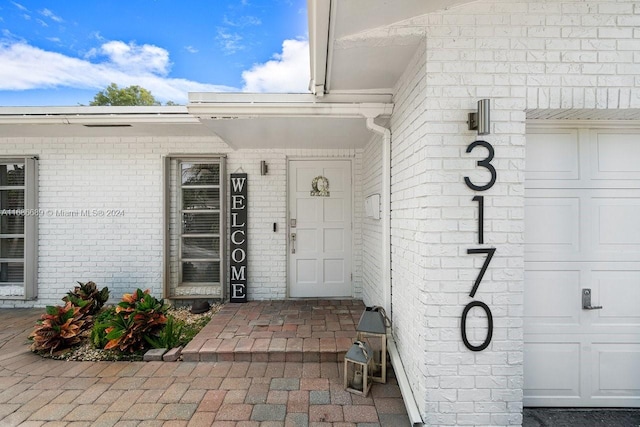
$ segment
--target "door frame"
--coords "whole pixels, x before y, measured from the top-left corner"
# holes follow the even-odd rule
[[[291,284],[290,266],[291,260],[291,246],[290,235],[291,231],[290,222],[290,205],[291,197],[289,189],[291,177],[289,173],[290,169],[290,163],[294,161],[342,161],[349,162],[350,168],[351,190],[351,229],[353,233],[355,218],[355,189],[354,185],[355,181],[354,157],[332,157],[322,156],[318,157],[310,156],[286,156],[286,168],[285,172],[286,178],[286,236],[285,234],[286,243],[286,299],[298,299],[300,298],[290,296]],[[354,279],[353,281],[354,267],[355,241],[352,237],[350,250],[351,254],[351,270],[350,274],[351,280],[351,299],[354,295]]]

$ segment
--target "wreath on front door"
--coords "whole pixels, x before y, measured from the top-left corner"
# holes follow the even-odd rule
[[[330,194],[329,189],[329,182],[327,178],[323,176],[318,176],[313,179],[312,184],[312,189],[310,193],[311,196],[329,197]]]

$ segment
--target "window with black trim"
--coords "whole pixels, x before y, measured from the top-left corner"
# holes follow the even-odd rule
[[[37,204],[37,160],[32,157],[0,157],[0,299],[21,299],[28,300],[37,298],[37,232],[38,218],[41,214]]]
[[[225,212],[224,181],[224,158],[220,156],[199,156],[195,157],[169,156],[165,160],[165,297],[174,299],[211,298],[223,298],[223,288],[225,274],[224,261]]]

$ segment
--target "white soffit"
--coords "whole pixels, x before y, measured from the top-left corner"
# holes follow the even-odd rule
[[[390,93],[407,66],[424,36],[427,23],[424,15],[470,2],[472,0],[308,0],[310,39],[311,69],[311,90],[322,88],[327,92],[360,90],[375,93]]]
[[[366,127],[366,120],[362,118],[306,117],[246,117],[231,119],[203,119],[202,123],[221,138],[234,149],[333,149],[362,148],[371,140],[372,134]]]
[[[391,97],[387,95],[355,94],[336,94],[319,99],[311,94],[279,94],[217,93],[203,92],[189,94],[189,112],[200,119],[203,124],[218,135],[234,149],[264,149],[279,148],[322,149],[363,148],[373,135],[366,127],[366,118],[389,117],[392,111]]]

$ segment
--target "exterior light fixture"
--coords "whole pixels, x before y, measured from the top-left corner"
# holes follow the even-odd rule
[[[348,391],[366,397],[372,385],[370,376],[373,365],[373,353],[367,342],[355,341],[344,357],[344,388]]]
[[[388,319],[383,308],[378,306],[368,307],[363,313],[356,328],[357,334],[357,340],[367,343],[373,353],[373,368],[371,374],[372,381],[382,383],[386,383],[387,336],[386,331],[388,324]]]
[[[478,135],[486,135],[490,134],[490,99],[482,99],[478,101],[478,105],[477,112],[473,112],[468,114],[468,120],[469,130],[477,130]]]
[[[266,162],[267,161],[262,160],[260,163],[260,174],[263,176],[268,174],[268,166]]]

